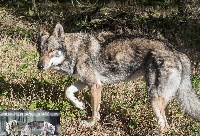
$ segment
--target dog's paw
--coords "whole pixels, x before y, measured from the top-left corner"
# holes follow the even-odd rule
[[[93,120],[82,120],[81,122],[81,126],[86,127],[90,127],[95,126],[93,125],[97,122]]]
[[[75,105],[76,107],[82,110],[86,108],[85,107],[83,103],[81,102],[76,102]]]

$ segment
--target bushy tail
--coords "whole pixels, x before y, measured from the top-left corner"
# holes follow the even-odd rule
[[[178,92],[178,99],[181,105],[181,106],[185,112],[193,118],[199,121],[200,121],[200,101],[195,91],[192,86],[191,73],[191,66],[189,58],[185,55],[183,54],[179,54],[180,59],[182,64],[182,79]]]

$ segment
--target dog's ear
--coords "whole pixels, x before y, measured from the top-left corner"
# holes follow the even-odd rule
[[[43,29],[39,26],[37,26],[37,31],[38,33],[37,38],[41,37],[43,33],[42,30]]]
[[[37,42],[36,40],[37,45],[36,48],[37,46],[37,51],[40,52],[41,51],[41,47],[42,37],[44,35],[49,35],[49,33],[44,29],[42,27],[38,25],[37,27],[37,31],[38,35],[37,36],[37,40],[36,38]]]
[[[38,36],[38,38],[42,36],[43,35],[48,35],[48,32],[40,26],[37,26]]]
[[[56,38],[63,39],[64,37],[64,30],[61,24],[59,23],[57,23],[57,25],[55,27],[54,33],[56,37]]]

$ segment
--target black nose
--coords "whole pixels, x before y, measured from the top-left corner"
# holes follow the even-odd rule
[[[44,67],[44,66],[40,61],[37,66],[39,70],[40,69],[43,69]]]

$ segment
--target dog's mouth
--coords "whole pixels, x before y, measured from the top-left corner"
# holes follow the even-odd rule
[[[39,62],[38,63],[37,68],[40,70],[46,70],[52,66],[53,64],[54,63],[50,63],[47,65],[43,64],[45,63]],[[50,65],[49,66],[49,64],[50,64]]]
[[[37,66],[39,70],[44,70],[44,71],[50,68],[53,64],[52,62],[51,64],[46,66],[42,64],[39,64],[38,62],[38,66]]]

